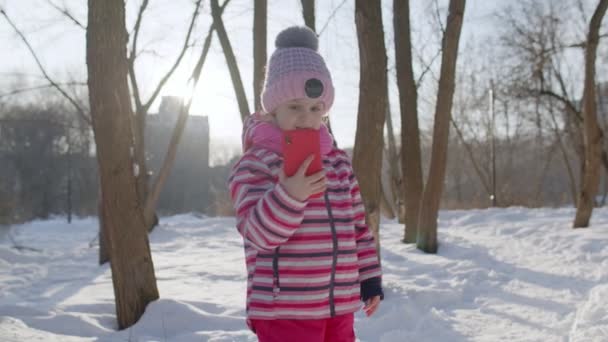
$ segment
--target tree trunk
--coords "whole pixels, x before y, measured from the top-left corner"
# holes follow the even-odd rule
[[[402,179],[399,160],[399,155],[397,151],[390,106],[390,103],[387,91],[386,114],[386,120],[388,140],[389,173],[390,177],[389,184],[390,184],[391,206],[394,210],[393,216],[397,215],[399,223],[405,223],[405,214],[404,195],[402,189]],[[388,194],[384,194],[385,198]]]
[[[437,220],[440,201],[443,189],[447,159],[447,149],[450,121],[455,85],[455,75],[459,41],[465,7],[465,0],[450,0],[447,24],[442,43],[442,59],[438,93],[435,112],[431,161],[428,178],[423,195],[419,219],[417,247],[426,253],[436,253],[438,247],[437,238]]]
[[[417,89],[412,66],[412,53],[409,11],[409,0],[393,0],[394,11],[393,22],[395,34],[395,44],[397,79],[399,91],[401,118],[401,165],[403,181],[400,190],[404,193],[405,211],[405,222],[403,242],[408,243],[416,242],[418,227],[418,216],[423,188],[423,180],[420,144],[420,136],[417,113]]]
[[[221,9],[218,3],[218,0],[211,0],[211,8],[214,26],[224,53],[225,58],[227,63],[237,99],[242,121],[244,121],[251,113],[248,106],[246,94],[243,85],[235,56],[222,20],[221,13]]]
[[[103,198],[100,180],[99,179],[98,200],[98,211],[99,233],[98,237],[99,243],[99,265],[102,265],[110,261],[110,243],[108,239],[106,220],[104,216],[103,203]]]
[[[261,110],[261,102],[260,97],[263,85],[265,72],[265,68],[267,57],[267,0],[256,0],[254,4],[253,45],[254,43],[254,74],[253,79],[255,111]]]
[[[149,180],[149,173],[147,169],[147,164],[145,146],[145,123],[147,114],[138,111],[134,116],[132,122],[135,126],[133,127],[134,139],[134,146],[135,162],[137,166],[136,179],[138,197],[141,203],[145,203],[148,194]]]
[[[353,156],[353,167],[360,184],[360,189],[367,214],[366,221],[376,240],[377,247],[379,247],[379,221],[380,217],[381,175],[383,140],[383,132],[386,109],[387,87],[387,60],[382,21],[381,5],[379,1],[356,0],[355,17],[358,39],[360,62],[360,84],[357,126]]]
[[[136,126],[134,128],[134,145],[135,163],[137,166],[137,170],[135,174],[136,178],[136,185],[139,203],[143,204],[148,201],[150,190],[150,182],[151,174],[148,169],[147,164],[145,138],[145,132],[147,113],[145,112],[141,112],[135,115],[132,121]],[[152,218],[147,220],[144,212],[145,223],[147,231],[150,232],[155,228],[158,223],[158,218],[155,211],[152,214]]]
[[[315,0],[301,0],[303,17],[305,22],[305,25],[311,29],[312,31],[316,32],[316,28],[315,27],[316,23],[315,16]]]
[[[89,98],[94,132],[102,193],[102,215],[111,246],[110,255],[118,324],[119,328],[124,329],[136,323],[143,313],[148,303],[159,298],[149,244],[148,237],[137,193],[131,151],[133,138],[129,116],[132,115],[127,77],[128,69],[126,46],[128,38],[125,23],[125,7],[124,0],[108,0],[104,1],[88,0],[87,57]]]
[[[583,180],[573,227],[578,228],[588,227],[592,212],[598,187],[600,175],[600,166],[602,146],[602,133],[599,128],[597,116],[595,79],[597,46],[599,41],[599,31],[602,20],[608,7],[608,0],[601,0],[598,5],[590,21],[585,54],[585,75],[582,105],[583,109],[585,140],[585,171],[583,175]]]
[[[387,197],[387,194],[381,186],[381,203],[380,207],[382,215],[386,218],[391,220],[395,218],[396,216],[393,208],[393,204],[391,202]]]

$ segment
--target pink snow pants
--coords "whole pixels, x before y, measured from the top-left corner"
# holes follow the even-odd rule
[[[354,325],[354,314],[347,314],[325,319],[311,320],[251,320],[252,327],[257,335],[260,342],[355,342]]]

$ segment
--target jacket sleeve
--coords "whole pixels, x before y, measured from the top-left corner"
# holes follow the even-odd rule
[[[290,196],[282,185],[273,176],[268,166],[253,153],[246,153],[233,168],[229,177],[229,190],[236,213],[238,231],[253,247],[261,251],[269,251],[279,246],[289,239],[300,225],[303,219],[303,212],[307,203],[297,200]]]
[[[360,191],[359,185],[353,172],[350,173],[350,190],[352,201],[356,239],[357,254],[359,267],[359,279],[362,284],[369,279],[377,277],[381,277],[381,269],[373,235],[371,233],[365,221],[365,210]]]

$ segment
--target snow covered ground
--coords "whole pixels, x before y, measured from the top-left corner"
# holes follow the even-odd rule
[[[438,255],[425,255],[412,246],[399,243],[403,228],[393,222],[384,222],[381,229],[382,253],[386,298],[376,315],[368,319],[360,312],[356,317],[356,331],[360,341],[546,341],[593,342],[608,341],[608,209],[595,210],[592,229],[571,230],[574,209],[534,209],[510,208],[501,209],[441,212],[439,233],[440,249]],[[240,237],[234,228],[234,218],[199,218],[193,215],[180,215],[161,219],[161,224],[150,237],[161,299],[149,306],[143,318],[132,328],[116,332],[112,283],[108,266],[97,267],[97,249],[88,246],[96,234],[97,224],[94,218],[80,219],[68,226],[63,218],[35,222],[11,227],[10,235],[17,243],[38,251],[13,249],[8,235],[0,236],[0,341],[256,341],[255,336],[248,331],[244,322],[245,271]]]

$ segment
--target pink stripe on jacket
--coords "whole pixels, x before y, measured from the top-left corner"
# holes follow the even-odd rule
[[[361,295],[360,290],[361,283],[367,280],[380,280],[381,272],[373,237],[365,223],[365,212],[358,185],[348,157],[345,152],[335,148],[328,149],[323,157],[323,163],[327,176],[327,189],[324,196],[302,202],[292,198],[278,181],[278,174],[282,167],[283,158],[275,148],[253,144],[234,167],[229,178],[229,188],[236,212],[238,232],[243,236],[248,276],[247,297],[247,314],[249,319],[321,319],[354,312],[360,308]],[[253,115],[246,122],[244,138],[256,133],[249,130],[253,127],[259,127],[260,123]]]

